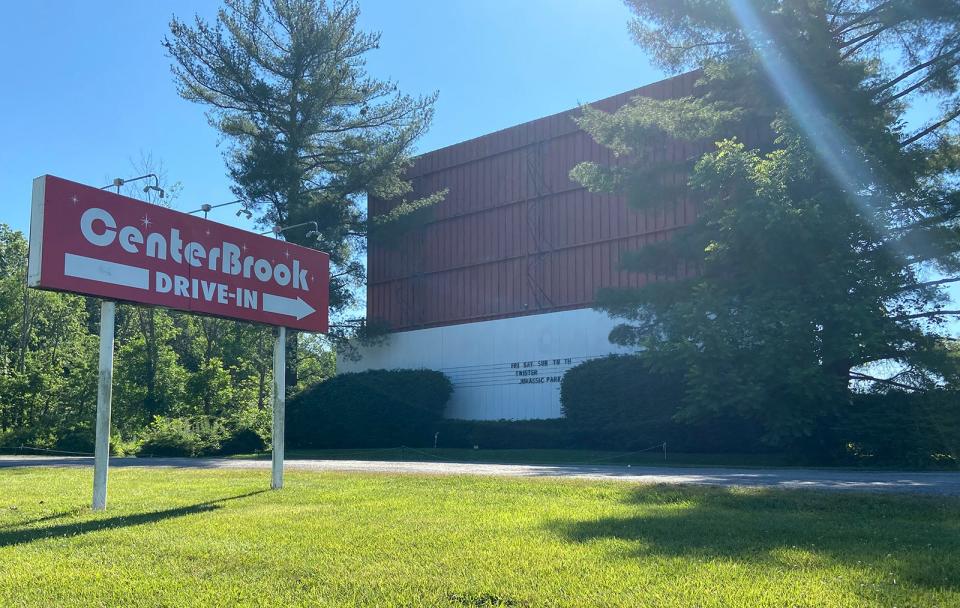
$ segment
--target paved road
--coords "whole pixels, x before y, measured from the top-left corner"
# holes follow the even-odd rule
[[[767,487],[799,489],[898,492],[960,496],[960,473],[944,472],[906,472],[809,469],[747,469],[712,467],[642,467],[582,465],[538,465],[340,460],[286,460],[287,470],[335,471],[407,474],[467,475],[522,477],[551,477],[618,481],[636,483],[692,484],[697,485]],[[265,469],[271,467],[268,460],[164,458],[112,458],[111,467],[145,467],[248,469]],[[0,456],[0,467],[47,466],[93,466],[91,457]]]

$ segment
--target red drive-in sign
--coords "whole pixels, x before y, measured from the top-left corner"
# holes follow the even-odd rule
[[[38,288],[70,292],[292,328],[312,332],[327,332],[329,260],[328,254],[55,177],[45,176],[34,179],[29,254],[29,286]]]

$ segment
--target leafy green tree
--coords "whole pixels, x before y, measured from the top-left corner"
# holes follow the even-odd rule
[[[291,398],[300,391],[334,376],[336,372],[336,354],[322,337],[315,335],[304,335],[300,344],[299,377],[300,383],[289,393]]]
[[[27,242],[22,233],[0,224],[0,380],[0,445],[12,443],[51,447],[68,438],[74,448],[76,439],[92,428],[96,389],[96,340],[88,331],[89,320],[83,297],[59,293],[26,291]]]
[[[653,208],[686,196],[699,207],[696,220],[667,239],[626,255],[624,267],[669,279],[633,289],[599,293],[599,306],[626,321],[610,335],[613,342],[645,348],[656,366],[685,372],[688,389],[680,415],[688,420],[733,413],[762,423],[769,443],[789,444],[811,434],[849,406],[852,383],[920,390],[932,389],[949,377],[949,365],[938,336],[952,314],[943,288],[960,270],[960,192],[956,189],[960,158],[955,120],[960,114],[957,80],[960,63],[960,4],[955,0],[736,0],[629,0],[636,17],[630,26],[637,42],[666,70],[701,68],[695,96],[665,101],[638,98],[612,114],[585,107],[580,124],[619,157],[613,165],[581,164],[571,175],[593,190],[623,192],[635,208]],[[921,127],[910,131],[905,114],[917,99],[939,108],[940,114]],[[684,141],[693,153],[679,161],[663,158],[663,141]],[[746,140],[729,137],[755,122],[770,126],[769,136]],[[895,371],[885,376],[874,371],[882,366]]]
[[[177,349],[176,338],[181,331],[176,321],[177,313],[160,308],[121,304],[118,308],[116,327],[116,352],[115,427],[129,434],[140,428],[155,416],[164,414],[178,407],[180,400],[184,395],[184,385],[188,373],[181,363],[182,352]],[[157,205],[169,208],[179,195],[181,184],[170,180],[163,162],[149,153],[141,152],[138,158],[130,161],[131,176],[153,175],[165,194],[162,199],[156,190],[143,188],[143,181],[128,183],[120,189],[123,195]],[[90,331],[99,331],[98,326]]]
[[[15,231],[5,224],[0,224],[0,299],[3,303],[0,309],[0,358],[5,372],[11,369],[22,369],[26,350],[24,307],[22,303],[27,296],[26,287],[26,264],[28,243],[21,233]]]
[[[230,408],[234,403],[234,394],[233,379],[230,373],[225,368],[221,359],[214,357],[207,361],[197,372],[192,375],[188,384],[189,395],[194,404],[194,408],[204,415],[214,417],[221,417],[228,413]]]
[[[187,385],[191,373],[182,363],[178,352],[174,349],[175,337],[179,331],[170,312],[161,310],[148,311],[140,307],[124,306],[117,318],[113,404],[113,424],[117,430],[129,435],[144,427],[156,416],[163,416],[179,410],[187,397]],[[145,321],[149,323],[145,326],[140,323]]]

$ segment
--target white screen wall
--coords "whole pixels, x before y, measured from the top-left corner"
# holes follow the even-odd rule
[[[560,401],[560,379],[567,369],[585,360],[627,350],[608,343],[608,333],[618,323],[603,313],[590,309],[579,309],[395,333],[385,345],[360,349],[361,357],[358,361],[338,359],[338,373],[378,369],[426,368],[442,371],[451,378],[455,389],[446,413],[448,418],[483,420],[556,418],[562,416]]]

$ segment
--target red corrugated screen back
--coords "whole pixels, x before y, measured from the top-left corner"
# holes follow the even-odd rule
[[[570,110],[419,156],[409,173],[417,197],[448,187],[448,198],[436,207],[431,220],[422,228],[412,231],[396,243],[369,242],[367,304],[368,318],[387,322],[395,331],[592,306],[598,288],[640,286],[659,277],[618,270],[621,253],[669,237],[671,232],[693,220],[696,208],[686,196],[645,211],[629,209],[622,197],[590,193],[567,177],[571,169],[581,161],[612,162],[611,152],[595,143],[572,119],[580,111]],[[690,95],[697,74],[691,72],[591,104],[610,112],[638,94],[660,99]],[[680,161],[696,152],[690,144],[665,144],[662,153]],[[370,199],[370,214],[381,213],[390,208],[390,202]]]

